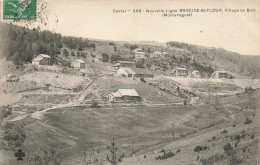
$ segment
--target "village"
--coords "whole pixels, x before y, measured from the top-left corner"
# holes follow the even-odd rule
[[[14,164],[18,162],[13,153],[25,153],[21,164],[36,164],[46,158],[43,154],[60,153],[53,156],[65,165],[74,164],[88,165],[93,164],[97,165],[112,164],[107,157],[110,152],[108,145],[117,146],[117,155],[120,159],[116,160],[117,164],[126,165],[133,165],[140,164],[144,165],[169,164],[173,162],[180,165],[185,164],[222,164],[227,165],[233,162],[237,164],[255,164],[258,160],[258,144],[259,128],[257,122],[259,118],[259,94],[260,83],[257,71],[249,74],[250,69],[246,69],[236,59],[244,60],[240,55],[220,48],[208,47],[176,42],[161,43],[153,42],[129,42],[66,37],[62,37],[57,34],[44,31],[28,30],[27,34],[31,33],[43,37],[41,41],[53,35],[53,40],[47,39],[53,43],[51,48],[46,44],[32,46],[31,57],[27,60],[28,52],[24,53],[26,61],[21,62],[12,59],[21,58],[21,56],[9,58],[4,56],[0,60],[1,67],[0,82],[2,123],[1,138],[2,142],[0,164]],[[7,48],[1,45],[1,49]]]
[[[162,68],[158,67],[151,67],[149,71],[144,65],[136,67],[136,61],[141,60],[148,58],[153,59],[163,59],[168,57],[168,53],[164,51],[165,52],[156,51],[148,55],[138,47],[132,51],[135,61],[115,61],[117,62],[110,67],[115,71],[114,76],[121,77],[125,77],[126,80],[139,80],[144,82],[148,79],[154,78],[154,74],[153,72],[157,73]],[[118,89],[118,91],[112,92],[107,95],[107,99],[112,102],[116,102],[123,101],[125,102],[130,101],[138,102],[142,100],[138,93],[135,89]],[[192,78],[196,78],[201,79],[202,77],[198,70],[190,70],[189,72],[187,68],[181,67],[176,66],[170,73],[170,77]],[[89,72],[86,71],[89,66],[83,59],[75,59],[70,64],[72,68],[80,73],[80,75],[85,75]],[[36,67],[39,66],[51,66],[51,57],[46,54],[40,54],[32,60],[32,65]],[[212,74],[208,79],[233,79],[236,77],[230,71],[220,70],[215,70]],[[10,74],[6,76],[6,81],[18,81],[20,76]],[[188,63],[192,64],[194,59],[194,54]]]

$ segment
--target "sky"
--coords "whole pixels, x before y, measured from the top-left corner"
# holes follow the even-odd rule
[[[161,42],[176,41],[205,46],[221,47],[232,51],[247,55],[260,55],[260,49],[259,45],[260,37],[260,15],[259,11],[260,1],[257,0],[38,0],[38,8],[45,1],[46,5],[45,12],[48,17],[48,22],[47,26],[40,24],[42,29],[51,29],[63,35],[69,35],[78,37],[110,40],[123,41],[156,41]],[[192,17],[162,17],[162,13],[135,13],[131,12],[123,13],[113,13],[113,9],[128,9],[126,10],[140,9],[144,10],[149,9],[177,9],[223,9],[255,9],[255,12],[223,13],[203,13],[201,12],[192,14]]]

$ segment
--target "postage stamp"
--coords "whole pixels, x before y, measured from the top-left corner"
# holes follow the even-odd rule
[[[3,0],[3,20],[12,20],[16,21],[25,20],[36,20],[37,3],[36,1],[38,0]]]

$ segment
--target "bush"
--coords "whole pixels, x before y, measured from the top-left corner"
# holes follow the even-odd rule
[[[251,120],[247,118],[245,122],[245,124],[249,124],[252,123],[252,120]]]
[[[162,152],[165,154],[161,155],[158,156],[154,158],[157,160],[160,160],[169,158],[175,156],[175,154],[170,151],[167,153],[166,152],[164,149],[159,152]]]
[[[141,82],[146,82],[144,78],[142,76],[140,79]]]
[[[244,89],[245,93],[248,93],[254,91],[256,90],[254,89],[250,86],[251,87],[247,87]]]
[[[194,152],[198,152],[199,153],[201,151],[209,149],[208,148],[206,145],[204,146],[196,146],[194,150]]]
[[[26,134],[25,133],[22,129],[23,128],[19,127],[12,123],[11,123],[8,122],[3,125],[4,130],[3,135],[3,140],[7,142],[5,143],[3,143],[5,149],[8,150],[13,150],[18,147],[21,147],[26,138]]]
[[[213,141],[217,139],[216,138],[214,135],[212,138]]]
[[[1,119],[5,118],[12,114],[12,107],[10,105],[4,106],[4,105],[0,107],[0,115]]]
[[[106,53],[102,53],[102,61],[104,62],[108,62],[109,60],[109,55]]]
[[[91,106],[89,107],[94,108],[99,108],[99,106],[97,102],[93,102]]]
[[[221,133],[220,131],[220,134],[224,134],[228,132],[228,131],[224,129]]]
[[[109,42],[109,45],[115,45],[115,43],[113,42]]]

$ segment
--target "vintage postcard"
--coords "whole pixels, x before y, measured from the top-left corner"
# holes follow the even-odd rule
[[[260,0],[254,0],[51,0],[0,0],[0,165],[7,165],[259,165],[260,92]]]

